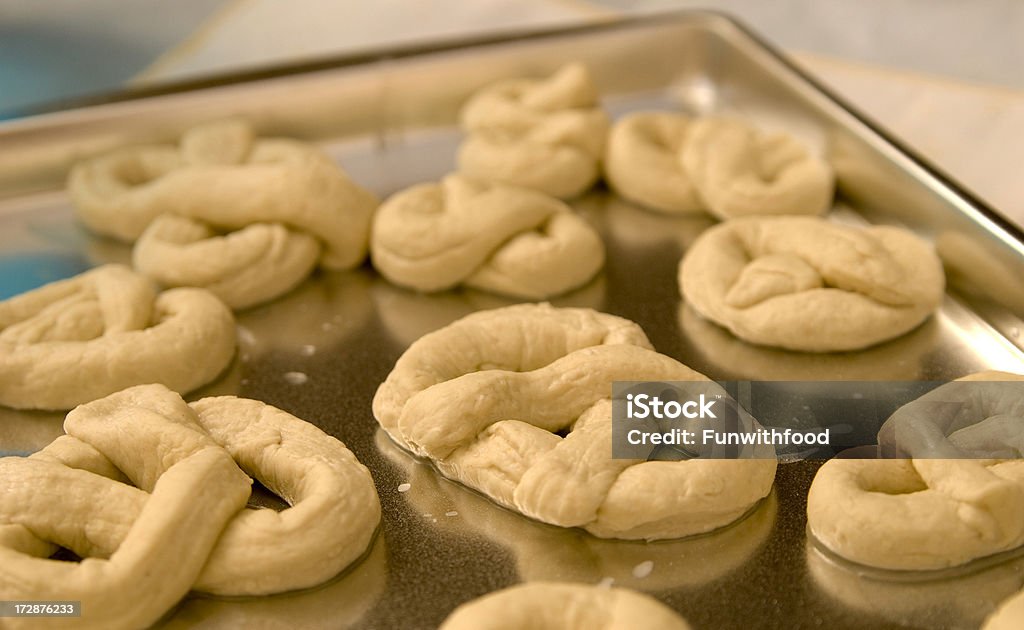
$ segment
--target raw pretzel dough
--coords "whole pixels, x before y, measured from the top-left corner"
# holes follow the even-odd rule
[[[246,505],[250,481],[226,452],[188,418],[187,407],[178,397],[176,405],[142,403],[111,416],[90,413],[108,403],[108,398],[81,408],[66,421],[71,436],[55,441],[57,460],[72,449],[84,452],[67,455],[79,461],[79,470],[53,461],[53,456],[0,458],[0,579],[0,596],[5,600],[80,600],[83,616],[75,626],[105,629],[147,627],[188,593],[228,521]],[[6,618],[6,627],[67,627],[66,618]],[[120,543],[109,556],[95,557],[96,540],[112,529],[121,530]],[[44,540],[64,545],[87,559],[79,563],[46,560],[52,549]],[[136,488],[93,473],[127,475]],[[130,522],[121,522],[127,506],[139,505]]]
[[[625,116],[614,124],[609,134],[604,167],[606,180],[620,196],[649,208],[672,214],[694,213],[703,212],[704,208],[690,177],[683,168],[680,156],[691,122],[689,116],[667,112],[640,112]]]
[[[1021,593],[1008,599],[1000,605],[998,609],[990,616],[986,620],[981,630],[1018,630],[1024,626],[1024,593]]]
[[[800,214],[821,215],[829,209],[833,194],[833,174],[828,164],[812,155],[795,139],[785,134],[763,134],[740,120],[716,117],[698,119],[690,126],[681,154],[683,167],[697,189],[709,212],[722,219],[754,214]]]
[[[1000,371],[985,371],[966,376],[936,388],[898,409],[887,419],[878,432],[878,442],[884,453],[917,458],[997,458],[1014,459],[1024,457],[1024,376]]]
[[[157,294],[149,280],[120,265],[107,265],[0,302],[0,405],[31,409],[67,409],[140,383],[161,383],[183,394],[213,380],[231,362],[237,341],[232,313],[211,293],[198,289],[174,289]]]
[[[64,424],[68,433],[28,458],[0,458],[0,594],[6,599],[81,599],[84,619],[88,627],[143,626],[159,617],[191,588],[226,595],[268,594],[312,586],[329,579],[360,556],[370,543],[381,512],[370,474],[341,443],[309,424],[261,402],[231,397],[207,398],[187,406],[178,395],[157,384],[131,388],[72,410]],[[286,510],[243,510],[250,482],[239,466],[293,505]],[[43,560],[55,550],[50,540],[88,558],[77,569]]]
[[[541,521],[565,527],[581,527],[600,537],[632,539],[672,538],[706,532],[734,521],[771,491],[776,459],[656,461],[611,459],[611,415],[610,384],[616,380],[707,380],[704,376],[653,350],[641,329],[631,321],[585,309],[557,309],[545,304],[525,304],[472,314],[417,341],[405,352],[374,397],[373,408],[378,422],[401,446],[433,460],[443,474],[480,491],[501,504]],[[571,428],[565,439],[554,432]]]
[[[133,251],[133,266],[167,286],[193,286],[208,289],[234,309],[243,309],[272,299],[288,292],[308,277],[317,264],[321,251],[319,241],[309,234],[292,230],[279,223],[255,223],[224,235],[219,235],[206,223],[190,218],[167,214],[156,217],[137,242]]]
[[[457,174],[447,176],[440,184],[420,184],[393,196],[381,206],[374,220],[371,250],[374,266],[387,278],[396,284],[424,291],[440,291],[459,284],[521,298],[540,299],[564,293],[584,284],[596,274],[604,263],[604,246],[595,230],[558,200],[535,191],[499,184],[482,183]]]
[[[944,287],[943,269],[931,246],[906,230],[885,226],[863,228],[837,225],[813,217],[748,217],[727,221],[704,232],[687,252],[680,265],[679,282],[684,299],[703,316],[733,332],[738,337],[754,343],[796,350],[821,352],[861,349],[903,334],[922,323],[941,303]]]
[[[631,590],[562,582],[531,582],[497,591],[464,604],[451,613],[438,630],[585,630],[600,628],[606,630],[630,630],[640,628],[667,630],[687,630],[691,627],[674,611],[654,598]]]
[[[331,270],[355,267],[365,258],[371,217],[377,201],[373,195],[352,182],[332,160],[312,145],[286,139],[256,139],[248,125],[230,120],[192,128],[183,137],[179,147],[165,145],[124,148],[79,164],[71,172],[68,188],[82,221],[96,232],[128,241],[138,240],[133,256],[136,268],[169,286],[199,286],[211,289],[233,308],[244,308],[273,298],[295,287],[318,263]]]
[[[818,472],[808,494],[808,524],[815,537],[831,551],[861,564],[891,569],[924,570],[944,568],[1024,545],[1024,459],[916,459],[829,460]],[[957,382],[939,388],[899,409],[892,418],[909,418],[911,423],[885,424],[879,434],[880,443],[890,434],[905,453],[937,451],[934,442],[948,441],[947,448],[964,447],[965,424],[979,426],[1016,414],[1016,429],[1009,437],[1018,441],[1024,405],[1024,396],[988,401],[973,400],[986,390],[964,390],[965,383]],[[915,419],[915,407],[927,415],[946,413],[935,418],[935,426],[954,431],[949,437],[929,435]],[[967,378],[971,380],[1024,380],[1016,375],[989,372]],[[951,394],[963,402],[958,406]],[[938,399],[945,405],[931,404]]]
[[[575,197],[589,188],[597,178],[609,122],[606,114],[598,108],[598,96],[585,67],[579,64],[569,64],[547,79],[516,79],[502,81],[482,89],[467,102],[460,115],[462,127],[469,134],[458,153],[459,170],[472,177],[532,188],[560,198]]]

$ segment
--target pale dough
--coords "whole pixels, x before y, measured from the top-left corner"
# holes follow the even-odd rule
[[[736,336],[753,343],[795,350],[822,352],[861,349],[904,334],[924,321],[941,303],[944,293],[943,268],[931,245],[906,230],[887,226],[858,227],[837,225],[815,217],[746,217],[727,221],[704,232],[687,251],[680,265],[679,280],[683,297],[699,314],[731,331]]]
[[[67,423],[70,439],[85,442],[83,449],[99,451],[116,469],[129,477],[134,487],[82,470],[40,458],[0,457],[0,595],[6,600],[80,601],[83,613],[75,627],[104,629],[145,628],[157,620],[189,591],[227,523],[245,506],[251,483],[226,452],[188,418],[188,408],[179,397],[168,406],[163,399],[150,404],[140,400],[109,416],[88,413],[107,400],[98,401]],[[5,618],[5,627],[67,627],[66,618]],[[87,558],[80,563],[50,561],[46,556],[53,550],[39,539],[60,544]],[[118,546],[108,555],[93,557],[97,539],[112,529],[122,530]],[[124,524],[125,506],[138,504],[131,521]]]
[[[656,461],[648,462],[611,458],[611,382],[617,380],[707,380],[704,376],[653,350],[642,330],[631,321],[587,309],[557,309],[545,304],[526,304],[475,313],[418,340],[403,354],[373,400],[374,415],[383,428],[403,447],[433,460],[441,472],[534,519],[565,527],[581,527],[602,538],[663,539],[707,532],[736,520],[771,491],[776,459]],[[566,438],[555,433],[570,429]]]
[[[857,563],[890,569],[923,570],[945,568],[1024,545],[1024,460],[915,458],[870,460],[838,459],[827,462],[818,472],[809,492],[807,507],[808,525],[815,538],[830,550]],[[966,424],[983,425],[993,419],[1017,413],[1016,434],[1019,430],[1024,397],[978,402],[976,392],[963,387],[967,383],[957,382],[941,387],[899,409],[892,417],[912,418],[916,407],[923,416],[934,416],[935,426],[941,429],[937,438],[923,430],[920,422],[886,424],[878,436],[881,443],[888,433],[904,432],[892,439],[906,452],[914,453],[922,448],[925,457],[935,449],[931,442],[949,441],[948,447],[963,443],[956,438]],[[990,372],[967,377],[967,380],[1023,380],[1022,376]],[[955,394],[962,404],[956,404],[949,394]],[[954,431],[948,439],[942,433]],[[945,402],[937,407],[933,401]]]
[[[167,286],[193,286],[208,289],[233,309],[243,309],[272,299],[288,292],[308,277],[317,264],[321,251],[320,243],[312,235],[291,230],[279,223],[255,223],[224,235],[219,235],[206,223],[190,218],[167,214],[156,217],[139,239],[133,251],[133,265],[137,269]]]
[[[599,176],[599,166],[609,125],[608,116],[598,107],[598,96],[587,69],[579,64],[569,64],[547,79],[520,79],[504,80],[482,89],[467,102],[460,114],[460,123],[469,136],[460,147],[457,158],[459,171],[476,178],[502,182],[538,190],[560,198],[572,198],[587,190]]]
[[[900,407],[887,419],[878,432],[878,443],[885,453],[918,458],[994,458],[1015,459],[1024,456],[1024,376],[1001,371],[986,371],[969,375],[938,387],[917,399]]]
[[[822,215],[830,208],[833,195],[834,179],[832,169],[826,162],[812,155],[794,138],[786,134],[764,134],[740,120],[718,117],[696,119],[689,128],[681,153],[682,165],[710,213],[723,219],[747,215],[779,214],[790,215]]]
[[[211,381],[227,367],[234,354],[236,338],[234,319],[230,311],[212,293],[199,289],[182,288],[157,293],[148,279],[120,265],[107,265],[0,302],[0,404],[24,409],[67,409],[140,383],[161,383],[183,394]]]
[[[536,191],[500,184],[484,183],[453,173],[438,184],[421,184],[396,194],[381,205],[374,221],[371,243],[371,254],[375,268],[393,283],[423,291],[438,291],[461,285],[521,298],[541,299],[567,292],[584,284],[596,274],[604,263],[604,245],[595,230],[561,201]]]
[[[614,191],[624,198],[654,210],[674,214],[703,213],[704,206],[689,176],[683,168],[680,156],[683,145],[687,140],[691,119],[686,115],[668,112],[640,112],[627,115],[615,122],[609,134],[604,163],[605,178]]]
[[[231,397],[206,398],[190,405],[161,385],[138,386],[79,407],[69,413],[65,425],[68,433],[29,458],[0,458],[0,484],[6,489],[0,500],[0,556],[12,562],[0,564],[0,593],[22,599],[82,599],[88,627],[142,626],[156,619],[191,588],[224,595],[269,594],[314,586],[336,575],[364,553],[379,521],[380,507],[370,474],[341,443],[311,425],[264,403]],[[175,463],[197,449],[209,459],[225,462],[217,476],[165,482]],[[119,571],[125,549],[134,542],[145,547],[152,558],[137,558],[125,580],[147,576],[138,587],[123,581],[84,583],[95,571]],[[243,469],[291,504],[286,510],[243,510],[250,483]],[[55,570],[43,559],[54,551],[55,542],[86,558],[80,572]],[[181,531],[150,530],[145,522],[173,516]],[[218,489],[232,482],[239,486],[241,493],[230,501]],[[214,530],[197,541],[190,538],[206,528]],[[150,621],[121,622],[133,614]],[[22,584],[19,591],[7,591],[12,580]],[[227,502],[208,515],[213,501]],[[201,554],[197,561],[190,560],[197,545]],[[191,511],[194,502],[204,509]],[[161,495],[161,486],[173,486]]]
[[[233,308],[243,308],[275,297],[300,283],[317,263],[328,269],[346,269],[359,265],[366,255],[371,217],[378,201],[373,194],[354,183],[328,156],[312,145],[287,139],[258,139],[247,125],[236,120],[198,126],[185,133],[179,145],[129,147],[79,163],[72,171],[67,185],[81,220],[96,232],[136,243],[133,262],[140,270],[168,286],[201,286],[211,289]]]
[[[494,592],[461,605],[442,624],[438,630],[588,630],[598,628],[605,630],[631,630],[639,628],[666,630],[687,630],[691,627],[672,609],[650,596],[626,589],[560,582],[530,582]]]
[[[1024,625],[1024,593],[1021,593],[1008,599],[1000,605],[998,609],[990,616],[986,620],[981,630],[1020,630]]]

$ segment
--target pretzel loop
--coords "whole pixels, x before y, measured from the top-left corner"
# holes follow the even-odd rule
[[[189,418],[188,408],[178,397],[158,386],[166,395],[151,405],[130,394],[131,400],[114,414],[97,413],[109,400],[83,406],[69,416],[66,426],[73,438],[94,444],[139,487],[135,489],[91,473],[38,458],[0,458],[0,479],[5,491],[0,498],[0,541],[21,540],[15,549],[0,544],[0,595],[7,600],[81,600],[84,626],[94,628],[142,627],[155,621],[190,589],[227,522],[245,505],[249,492],[249,480],[226,453]],[[76,564],[26,555],[26,551],[46,551],[42,543],[26,544],[30,534],[69,548],[85,557],[99,553]],[[123,527],[121,509],[138,507],[129,526]],[[122,537],[115,549],[104,548],[113,529]],[[30,620],[56,627],[62,619]],[[170,396],[170,414],[162,414]],[[12,619],[15,625],[28,619]]]
[[[715,117],[698,119],[690,127],[680,155],[680,161],[710,213],[722,219],[751,215],[821,215],[829,209],[833,195],[833,174],[830,166],[822,160],[813,156],[794,138],[785,134],[763,134],[739,120]]]
[[[627,320],[585,309],[557,309],[547,305],[525,304],[473,314],[412,344],[374,397],[374,413],[383,428],[403,447],[431,458],[442,473],[484,493],[501,504],[542,521],[566,527],[579,526],[599,536],[634,539],[670,538],[705,532],[735,520],[770,491],[776,463],[774,459],[647,462],[611,458],[611,416],[610,387],[612,380],[707,380],[702,375],[654,351],[640,328]]]
[[[885,226],[862,228],[840,225],[809,217],[748,217],[727,221],[704,232],[685,254],[679,269],[679,283],[685,299],[698,313],[733,332],[738,337],[756,343],[804,351],[836,351],[860,349],[900,335],[922,323],[938,306],[943,298],[944,280],[942,266],[931,246],[906,230]]]
[[[597,233],[562,202],[537,192],[508,186],[483,183],[458,175],[450,175],[439,184],[422,184],[397,194],[383,204],[375,217],[371,247],[374,266],[393,283],[425,291],[443,290],[459,284],[516,297],[540,299],[567,292],[584,284],[596,274],[604,262],[604,246]]]
[[[81,599],[84,619],[89,627],[138,627],[154,621],[191,589],[226,595],[271,594],[321,584],[357,559],[370,544],[381,512],[370,474],[341,443],[295,417],[260,402],[230,397],[208,398],[189,405],[161,385],[138,386],[79,407],[69,413],[65,423],[67,434],[29,458],[0,458],[0,542],[0,595],[7,599]],[[283,511],[244,509],[250,482],[243,469],[292,505]],[[86,558],[79,566],[44,559],[55,551],[54,542]]]
[[[202,286],[210,289],[234,308],[244,308],[273,298],[295,287],[318,264],[329,269],[348,269],[365,259],[371,214],[378,202],[374,196],[351,181],[330,158],[311,145],[285,139],[258,139],[244,122],[230,121],[197,126],[184,135],[179,146],[149,146],[125,148],[81,163],[72,170],[68,186],[80,217],[94,231],[128,241],[137,241],[133,255],[135,267],[168,286]],[[223,261],[211,269],[210,260]]]
[[[139,383],[160,382],[177,391],[187,392],[214,379],[232,359],[235,347],[234,320],[230,312],[213,294],[197,289],[181,288],[157,294],[149,280],[120,265],[107,265],[0,302],[0,404],[18,408],[41,409],[67,409]]]
[[[480,91],[464,106],[460,116],[461,123],[469,136],[459,149],[458,162],[460,171],[472,177],[535,189],[560,198],[573,198],[591,186],[598,176],[598,162],[602,153],[609,124],[606,114],[597,107],[597,93],[584,65],[570,64],[545,80],[519,79],[499,82]]]
[[[1024,412],[1024,396],[1020,395],[1023,376],[999,372],[981,372],[941,386],[897,410],[878,432],[882,448],[899,450],[907,459],[858,460],[846,459],[828,461],[817,473],[808,495],[808,524],[815,537],[830,550],[861,564],[900,570],[927,570],[944,568],[1024,545],[1024,461],[1020,460],[1020,430]],[[992,453],[1014,459],[966,459]]]

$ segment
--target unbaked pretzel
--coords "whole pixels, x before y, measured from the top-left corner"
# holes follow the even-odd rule
[[[189,591],[228,521],[246,504],[250,481],[226,452],[188,418],[187,406],[178,399],[178,405],[165,409],[161,403],[136,406],[131,414],[96,414],[108,399],[83,407],[68,417],[67,430],[77,437],[62,438],[59,443],[70,441],[74,447],[56,447],[58,459],[71,449],[85,451],[78,470],[53,461],[53,457],[0,458],[0,523],[0,597],[5,600],[70,600],[82,602],[81,628],[142,628],[154,622]],[[50,548],[43,540],[56,542],[87,558],[80,563],[46,560]],[[6,618],[9,627],[64,627],[66,619],[52,618]],[[97,538],[107,535],[110,529],[120,529],[119,545],[110,555],[97,553]],[[98,465],[125,473],[135,487],[109,480],[91,471]],[[129,506],[137,506],[127,527],[119,521]]]
[[[878,442],[884,453],[916,458],[1020,458],[1024,453],[1024,376],[1003,371],[983,371],[966,376],[938,387],[898,409],[887,419],[878,432]]]
[[[547,79],[517,79],[501,81],[482,89],[467,102],[460,115],[461,125],[469,135],[458,151],[459,170],[475,178],[502,182],[535,189],[560,198],[575,197],[590,187],[598,177],[600,161],[609,125],[607,115],[598,108],[598,97],[587,69],[579,64],[569,64]]]
[[[604,262],[604,245],[593,228],[561,201],[535,191],[506,185],[481,182],[453,173],[438,184],[421,184],[396,194],[381,206],[374,220],[371,249],[374,266],[393,283],[423,291],[443,290],[459,284],[516,297],[540,299],[564,293],[584,284],[596,274]]]
[[[681,153],[682,165],[710,213],[723,219],[747,215],[779,214],[784,215],[808,214],[817,215],[825,213],[831,204],[833,193],[833,171],[825,161],[811,155],[795,138],[785,134],[763,134],[742,121],[728,118],[709,117],[697,120],[689,128]]]
[[[494,592],[461,605],[442,624],[439,630],[587,630],[598,628],[605,630],[631,630],[641,628],[665,630],[687,630],[691,627],[674,611],[651,596],[626,589],[560,582],[529,582]]]
[[[724,222],[701,235],[684,256],[679,269],[680,288],[685,300],[701,315],[753,343],[805,351],[835,351],[859,349],[896,337],[919,325],[940,305],[945,282],[941,263],[930,245],[905,229],[886,226],[858,227],[839,225],[814,217],[745,217]]]
[[[581,527],[600,537],[633,539],[673,538],[705,532],[734,521],[771,490],[776,459],[729,460],[641,461],[611,458],[611,382],[617,380],[707,380],[704,376],[653,350],[640,327],[627,320],[587,309],[557,309],[545,304],[525,304],[472,314],[417,341],[404,353],[374,397],[373,408],[378,422],[401,446],[433,460],[441,472],[534,519],[565,527]],[[565,439],[554,433],[570,429]]]
[[[299,284],[317,263],[332,270],[355,267],[365,258],[371,215],[378,202],[374,196],[351,181],[330,158],[311,145],[286,139],[256,139],[248,126],[235,120],[199,126],[187,131],[178,147],[167,145],[128,147],[78,164],[71,172],[68,187],[80,217],[95,232],[130,241],[138,239],[133,255],[135,267],[169,286],[199,286],[211,289],[233,308],[243,308],[275,297]]]
[[[67,409],[140,383],[160,382],[181,393],[188,392],[214,379],[228,364],[234,355],[236,336],[233,316],[220,300],[205,290],[185,288],[157,293],[148,279],[120,265],[107,265],[0,302],[0,404],[18,408],[43,409]]]
[[[1008,599],[999,605],[998,609],[987,618],[981,630],[1019,630],[1019,628],[1024,627],[1024,591]]]
[[[99,628],[144,626],[158,618],[191,588],[226,595],[270,594],[322,583],[358,558],[370,543],[381,512],[370,474],[342,444],[309,424],[261,402],[231,397],[206,398],[188,406],[178,395],[157,384],[128,389],[72,410],[65,421],[66,434],[30,458],[0,458],[0,595],[4,599],[81,600],[85,625]],[[245,470],[293,506],[284,510],[241,510],[250,492]],[[54,550],[57,543],[86,558],[80,565],[55,563],[46,559]]]
[[[688,116],[670,112],[639,112],[625,116],[613,125],[609,134],[604,163],[605,177],[613,189],[621,196],[651,209],[673,214],[699,213],[704,211],[704,205],[698,194],[690,177],[683,168],[680,155],[692,123]]]
[[[1024,416],[1024,397],[1017,386],[1003,392],[1011,395],[991,397],[995,390],[972,388],[968,383],[954,382],[935,390],[899,409],[878,434],[880,442],[890,440],[903,451],[921,458],[865,460],[846,459],[829,461],[818,472],[808,494],[808,524],[816,539],[832,551],[858,563],[890,569],[929,570],[957,565],[1024,545],[1024,461],[1017,459],[936,459],[927,457],[953,454],[964,458],[965,444],[976,443],[978,434],[970,428],[986,430],[985,424],[1002,423],[1014,415],[1016,430],[1010,437],[1016,442]],[[973,380],[1024,380],[1018,375],[991,372],[967,377]],[[985,440],[989,448],[998,448],[999,430]],[[923,415],[933,422],[938,435],[922,426]]]

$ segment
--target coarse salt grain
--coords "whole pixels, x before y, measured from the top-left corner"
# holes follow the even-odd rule
[[[654,566],[654,562],[649,560],[640,563],[634,567],[632,572],[634,577],[638,578],[638,579],[647,577],[652,573]]]
[[[308,377],[305,373],[301,372],[286,372],[283,376],[284,380],[290,384],[296,385],[300,385],[305,383],[308,381]]]

